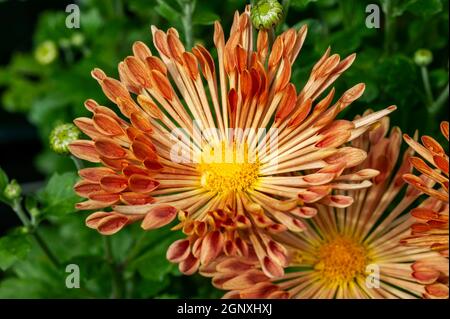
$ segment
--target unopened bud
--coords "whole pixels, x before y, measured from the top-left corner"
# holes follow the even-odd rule
[[[250,15],[253,26],[258,29],[268,29],[276,26],[281,20],[283,16],[283,7],[278,1],[274,0],[261,0],[256,2],[251,9]]]
[[[71,43],[76,47],[80,47],[84,44],[85,38],[83,34],[79,32],[75,32],[72,36],[71,39]]]
[[[41,64],[46,65],[52,63],[58,56],[58,50],[56,45],[52,40],[47,40],[39,44],[34,53],[35,59]]]
[[[4,195],[7,199],[12,200],[14,200],[20,197],[22,192],[22,189],[18,182],[16,180],[12,180],[5,188],[4,191]]]
[[[416,51],[414,55],[414,61],[419,67],[428,66],[433,60],[433,55],[431,51],[427,49],[420,49]]]
[[[80,133],[79,129],[75,125],[68,123],[62,124],[55,127],[50,134],[49,141],[50,139],[50,146],[55,153],[62,154],[68,154],[69,150],[68,148],[69,144],[78,139],[79,139]]]

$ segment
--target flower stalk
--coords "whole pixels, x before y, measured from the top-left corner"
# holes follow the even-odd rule
[[[38,245],[51,262],[55,267],[59,267],[60,264],[57,258],[51,250],[45,241],[40,235],[37,230],[36,227],[30,220],[23,208],[21,202],[21,198],[17,198],[13,200],[11,207],[17,215],[23,224],[34,238]]]
[[[427,103],[427,105],[431,106],[433,103],[434,99],[429,79],[429,75],[428,70],[426,66],[422,66],[420,67],[421,75],[422,79],[426,95]]]
[[[448,82],[446,86],[436,100],[432,104],[429,108],[428,110],[431,115],[435,115],[441,110],[442,106],[444,106],[446,101],[448,100],[449,94],[449,85]]]
[[[118,299],[123,298],[124,294],[124,287],[123,274],[120,266],[116,264],[112,252],[111,241],[109,237],[103,236],[103,240],[106,260],[111,270],[112,274],[112,289],[113,287],[112,295],[112,299]]]
[[[74,156],[70,156],[77,170],[79,170],[85,167],[84,166],[84,165],[82,161]]]
[[[389,55],[391,54],[393,50],[393,46],[395,39],[395,32],[396,22],[394,16],[393,18],[392,10],[394,6],[393,1],[394,0],[386,0],[382,8],[385,16],[385,22],[384,26],[385,30],[385,39],[384,43],[385,47],[384,46],[385,55]]]
[[[186,42],[186,48],[190,50],[193,46],[193,40],[192,19],[193,13],[195,9],[196,4],[196,0],[192,0],[194,1],[184,1],[182,5],[183,14],[182,21],[183,28]]]
[[[428,67],[433,61],[433,55],[431,51],[427,49],[420,49],[415,52],[414,57],[414,61],[417,66],[419,66],[420,70],[426,98],[426,104],[428,112],[431,115],[429,124],[432,125],[433,117],[439,112],[446,101],[447,101],[449,93],[449,86],[448,82],[446,86],[441,92],[436,100],[435,99],[431,88],[429,76]]]

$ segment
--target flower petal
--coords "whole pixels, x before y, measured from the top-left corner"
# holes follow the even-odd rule
[[[141,225],[144,230],[159,228],[166,225],[172,221],[176,216],[178,211],[175,207],[165,204],[160,204],[158,205],[153,205],[148,212],[145,217]]]
[[[169,247],[166,254],[166,258],[171,262],[176,263],[178,263],[184,260],[189,256],[190,252],[190,241],[187,239],[181,239],[172,243]]]
[[[202,264],[207,264],[213,260],[221,253],[224,243],[223,235],[220,231],[216,230],[207,234],[204,239],[201,248],[200,260]]]

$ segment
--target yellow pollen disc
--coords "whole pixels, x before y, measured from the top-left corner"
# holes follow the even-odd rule
[[[365,277],[365,269],[368,263],[367,258],[367,251],[362,245],[349,238],[338,236],[318,248],[317,261],[314,267],[316,271],[319,272],[322,279],[331,284],[343,284],[354,280],[356,277],[361,276]]]
[[[260,164],[256,156],[249,156],[247,143],[239,147],[233,144],[228,146],[223,142],[218,146],[204,150],[202,155],[201,162],[198,168],[201,173],[201,183],[202,187],[209,191],[222,194],[237,191],[246,191],[252,189],[258,179]]]

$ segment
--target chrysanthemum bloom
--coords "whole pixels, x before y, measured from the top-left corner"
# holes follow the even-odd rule
[[[397,172],[395,168],[401,147],[401,131],[395,127],[387,137],[389,125],[387,117],[380,127],[353,141],[353,145],[369,150],[366,162],[351,170],[357,170],[375,168],[381,173],[373,179],[373,186],[367,189],[351,190],[342,190],[344,196],[352,196],[355,200],[352,206],[345,208],[333,207],[317,204],[318,214],[307,222],[307,231],[300,233],[286,232],[278,236],[280,242],[286,245],[289,253],[289,265],[286,269],[286,274],[277,278],[269,278],[251,258],[219,258],[207,267],[201,267],[202,275],[213,277],[213,283],[216,287],[230,291],[224,296],[231,298],[390,298],[448,297],[448,288],[442,283],[448,281],[448,260],[427,247],[410,247],[402,245],[400,241],[408,233],[412,222],[407,209],[421,193],[411,186],[406,187],[401,175],[411,170],[411,166],[408,160],[412,154],[412,150],[408,148]]]
[[[137,41],[133,47],[133,54],[119,64],[120,81],[110,78],[97,68],[92,73],[109,99],[116,104],[126,119],[122,119],[110,109],[88,99],[85,105],[93,113],[93,117],[75,119],[76,125],[92,139],[73,142],[70,149],[75,156],[92,162],[101,163],[100,167],[83,169],[79,173],[83,180],[74,187],[78,194],[89,199],[77,205],[79,209],[94,210],[112,207],[112,211],[100,211],[88,216],[87,225],[105,234],[112,234],[128,224],[141,220],[145,230],[163,226],[171,222],[178,213],[180,224],[174,229],[181,229],[187,237],[172,244],[167,253],[168,260],[178,263],[181,271],[187,274],[195,272],[201,264],[207,264],[221,253],[232,256],[256,256],[268,276],[281,276],[286,262],[286,249],[271,238],[275,234],[285,231],[300,232],[305,228],[302,218],[314,216],[318,211],[310,204],[319,203],[327,207],[347,207],[353,202],[351,197],[332,192],[343,189],[368,187],[372,171],[356,171],[341,177],[343,170],[361,163],[366,157],[365,151],[344,145],[362,134],[384,116],[395,110],[394,106],[353,121],[335,120],[336,116],[364,92],[364,84],[358,84],[347,91],[333,103],[334,88],[316,103],[317,98],[354,62],[355,54],[343,59],[327,50],[314,67],[305,87],[298,91],[290,81],[291,67],[301,48],[306,35],[306,26],[297,31],[290,29],[278,37],[269,51],[267,31],[259,31],[255,49],[248,7],[243,15],[236,13],[229,38],[226,42],[220,23],[216,23],[214,35],[218,61],[201,45],[195,46],[191,52],[186,51],[173,27],[165,33],[152,26],[153,42],[161,58],[153,55],[145,44]]]
[[[422,174],[422,178],[411,174],[404,174],[405,181],[429,196],[425,203],[411,211],[412,216],[417,220],[411,227],[412,234],[403,240],[405,244],[418,246],[420,247],[429,246],[434,250],[438,251],[443,255],[448,257],[449,241],[449,158],[444,149],[436,140],[429,136],[423,136],[421,140],[423,145],[419,144],[406,134],[403,139],[423,158],[413,156],[410,160],[411,164]],[[447,140],[449,140],[449,122],[443,121],[440,126],[442,133]],[[433,167],[429,167],[429,162]]]

